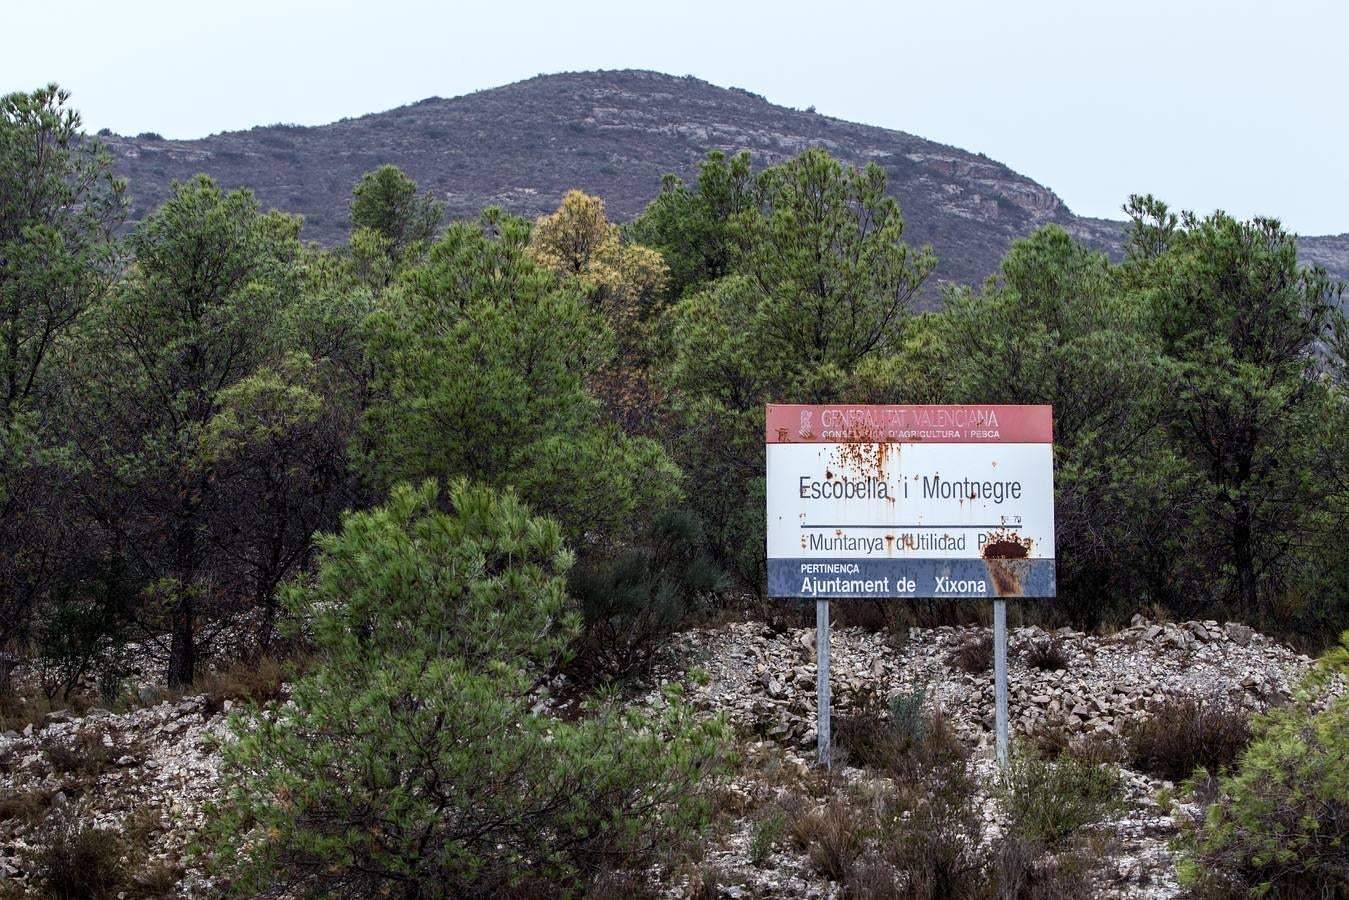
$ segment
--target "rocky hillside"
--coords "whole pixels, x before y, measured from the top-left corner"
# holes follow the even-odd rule
[[[0,897],[31,891],[44,848],[63,834],[55,823],[74,820],[118,835],[129,895],[209,896],[213,887],[187,850],[217,791],[218,741],[228,739],[227,720],[237,702],[214,692],[158,702],[123,714],[94,709],[79,717],[60,710],[22,731],[0,734]],[[810,854],[764,828],[766,810],[793,810],[809,819],[811,809],[865,795],[873,776],[849,765],[845,750],[837,774],[827,778],[814,768],[814,629],[774,629],[761,622],[744,622],[677,635],[647,692],[631,699],[648,707],[664,703],[661,684],[680,682],[693,703],[710,714],[724,714],[742,737],[743,763],[724,792],[722,824],[710,839],[698,868],[653,876],[666,896],[781,897],[838,897],[842,890]],[[1129,628],[1108,636],[1027,628],[1013,630],[1010,641],[1011,720],[1021,739],[1089,740],[1115,747],[1128,728],[1178,698],[1197,698],[1252,712],[1288,698],[1289,687],[1310,661],[1242,625],[1201,622],[1158,624],[1137,618]],[[995,771],[991,750],[993,699],[989,672],[959,664],[962,650],[985,637],[983,628],[912,629],[905,641],[855,628],[836,628],[833,641],[835,715],[841,729],[850,716],[871,715],[890,697],[917,696],[929,712],[939,711],[972,754],[980,788],[981,841],[991,841],[1006,827],[1005,814],[988,793]],[[1086,881],[1094,897],[1177,897],[1172,839],[1185,809],[1159,810],[1154,795],[1165,783],[1126,764],[1121,770],[1124,800],[1109,818],[1091,828]],[[265,715],[285,715],[284,695],[267,703]],[[1057,650],[1049,665],[1036,652],[1051,645]]]
[[[671,171],[691,181],[707,151],[751,151],[758,166],[776,163],[816,145],[853,164],[874,162],[883,167],[905,215],[908,241],[932,244],[940,260],[936,278],[974,284],[995,269],[1009,242],[1049,222],[1060,224],[1095,248],[1116,250],[1122,230],[1121,223],[1077,217],[1049,189],[984,156],[908,134],[778,106],[744,90],[645,71],[610,71],[549,75],[452,99],[431,98],[397,109],[317,127],[267,126],[190,141],[104,135],[130,185],[136,218],[163,203],[172,181],[205,171],[226,187],[251,186],[266,206],[305,215],[305,237],[330,245],[345,238],[350,191],[363,173],[387,162],[398,165],[447,204],[450,217],[474,217],[488,204],[531,217],[555,209],[564,191],[575,186],[604,198],[613,217],[636,215],[659,190],[662,176]],[[1349,274],[1349,237],[1319,240],[1314,257],[1342,275]]]

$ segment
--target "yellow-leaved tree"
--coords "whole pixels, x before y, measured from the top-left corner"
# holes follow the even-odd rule
[[[555,213],[537,218],[531,234],[530,251],[536,261],[562,278],[574,279],[583,289],[593,306],[611,322],[618,343],[614,360],[595,375],[591,387],[617,421],[632,431],[645,431],[657,400],[649,370],[655,353],[653,327],[664,300],[669,271],[659,251],[623,240],[618,226],[608,220],[602,200],[578,190],[567,191]]]

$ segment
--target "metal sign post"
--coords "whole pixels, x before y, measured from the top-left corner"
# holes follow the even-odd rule
[[[817,733],[818,761],[822,767],[829,768],[831,764],[831,730],[830,717],[831,697],[829,671],[830,619],[829,598],[816,599],[817,691]]]
[[[996,753],[999,765],[1005,767],[1008,762],[1008,702],[1007,657],[1006,602],[1003,597],[993,600],[995,708]]]

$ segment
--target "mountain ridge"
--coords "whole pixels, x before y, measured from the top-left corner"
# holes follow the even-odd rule
[[[265,206],[305,216],[304,237],[332,246],[346,237],[350,191],[363,173],[388,162],[397,165],[446,204],[449,219],[473,218],[489,204],[530,218],[554,210],[566,190],[576,187],[603,198],[613,219],[635,216],[657,193],[667,171],[691,183],[708,151],[750,151],[756,168],[779,163],[809,147],[822,147],[848,164],[880,164],[905,217],[905,241],[932,245],[939,259],[935,281],[977,284],[996,269],[1010,242],[1054,222],[1094,249],[1118,255],[1125,223],[1075,215],[1051,189],[986,156],[900,131],[779,106],[745,89],[718,87],[700,79],[640,70],[615,70],[544,75],[451,98],[430,97],[397,108],[317,126],[272,125],[184,140],[100,134],[130,186],[133,219],[143,216],[167,199],[171,183],[204,171],[226,188],[250,186]],[[1349,276],[1349,235],[1302,238],[1302,255],[1342,278]]]

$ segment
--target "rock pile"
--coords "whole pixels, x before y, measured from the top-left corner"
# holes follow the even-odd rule
[[[1046,728],[1059,728],[1071,735],[1094,733],[1114,735],[1168,698],[1222,699],[1253,710],[1290,695],[1290,686],[1311,662],[1243,625],[1211,621],[1158,624],[1136,618],[1129,628],[1103,638],[1067,629],[1049,633],[1035,626],[1010,630],[1008,657],[1010,722],[1014,733],[1031,734]],[[670,651],[667,677],[685,680],[692,700],[702,708],[722,710],[740,730],[802,749],[815,746],[816,736],[815,632],[812,628],[778,633],[762,622],[745,622],[680,635]],[[991,744],[994,721],[994,689],[991,669],[966,673],[950,661],[959,649],[987,635],[986,628],[946,627],[913,630],[900,646],[888,635],[854,628],[834,629],[831,642],[832,707],[836,715],[884,710],[887,698],[922,690],[929,706],[942,712],[966,740],[984,749]],[[1031,664],[1035,647],[1054,644],[1064,657],[1064,669],[1040,669]]]

